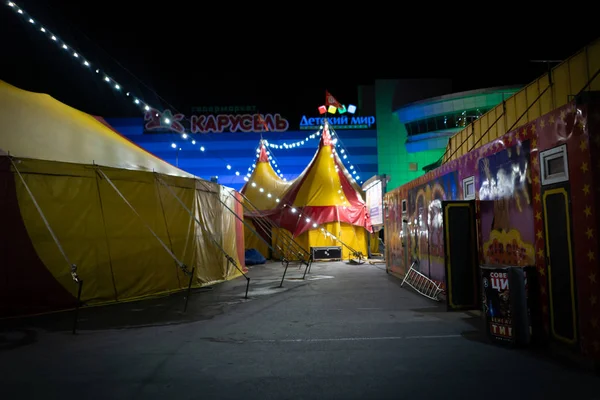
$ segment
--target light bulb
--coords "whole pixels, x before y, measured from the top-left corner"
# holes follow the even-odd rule
[[[200,149],[203,153],[205,150],[204,146],[201,146]]]
[[[169,118],[165,118],[164,121],[166,124],[170,124],[170,122],[171,122]]]
[[[238,172],[237,170],[235,173],[236,176],[239,176],[240,174],[239,170]]]
[[[226,166],[229,171],[231,169],[231,165],[228,165]]]
[[[178,146],[174,143],[172,143],[171,146],[172,148],[176,148]]]

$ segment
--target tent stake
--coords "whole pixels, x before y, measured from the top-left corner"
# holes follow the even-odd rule
[[[285,268],[280,285],[278,286],[281,288],[283,284],[287,270],[289,265],[289,261],[286,259],[284,259],[285,264]]]
[[[308,263],[306,265],[303,277],[302,279],[304,280],[306,275],[309,271],[313,261],[313,256],[312,253],[309,257]]]

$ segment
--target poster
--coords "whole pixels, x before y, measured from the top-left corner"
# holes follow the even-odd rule
[[[480,209],[481,215],[481,228],[484,263],[489,264],[501,264],[519,266],[535,265],[534,234],[534,217],[531,194],[530,155],[530,141],[525,141],[480,160],[478,164]]]
[[[514,335],[511,312],[510,296],[509,277],[508,268],[482,268],[483,306],[489,335],[493,340],[501,342],[512,343]]]
[[[366,194],[366,201],[372,225],[374,226],[379,225],[383,225],[383,214],[382,191],[382,185],[381,181],[377,181],[367,189]]]

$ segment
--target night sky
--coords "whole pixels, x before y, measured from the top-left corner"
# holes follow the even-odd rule
[[[326,87],[343,103],[356,103],[358,84],[372,84],[376,78],[452,78],[454,92],[500,85],[526,84],[544,72],[547,66],[528,61],[534,59],[564,59],[600,35],[580,25],[576,34],[559,29],[541,30],[529,25],[517,30],[505,22],[495,30],[484,21],[482,26],[468,23],[450,29],[452,21],[447,21],[439,33],[427,30],[425,26],[406,26],[410,18],[379,11],[380,17],[367,10],[360,18],[354,9],[354,21],[345,18],[343,9],[319,14],[297,9],[277,12],[271,8],[252,4],[232,15],[233,4],[211,5],[216,9],[208,10],[205,2],[170,1],[165,3],[155,2],[119,1],[86,2],[28,0],[16,2],[35,19],[85,56],[94,67],[98,66],[120,82],[125,91],[131,91],[158,108],[173,108],[188,114],[191,106],[230,105],[257,105],[262,113],[280,113],[294,120],[302,114],[316,114],[316,107],[322,103]],[[141,116],[137,108],[122,94],[109,87],[93,70],[87,70],[47,37],[18,15],[3,1],[0,11],[0,79],[24,89],[47,93],[70,105],[92,114],[108,117]],[[432,19],[420,23],[436,25]]]

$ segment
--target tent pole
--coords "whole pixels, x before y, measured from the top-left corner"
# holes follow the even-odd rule
[[[187,293],[183,313],[186,313],[189,300],[191,293],[191,288],[193,280],[194,273],[195,271],[195,267],[193,267],[191,273],[188,285]]]
[[[81,297],[83,282],[84,281],[80,280],[78,282],[78,291],[76,307],[74,313],[74,318],[73,323],[72,334],[75,335],[77,330],[78,322],[78,315],[81,302]]]

